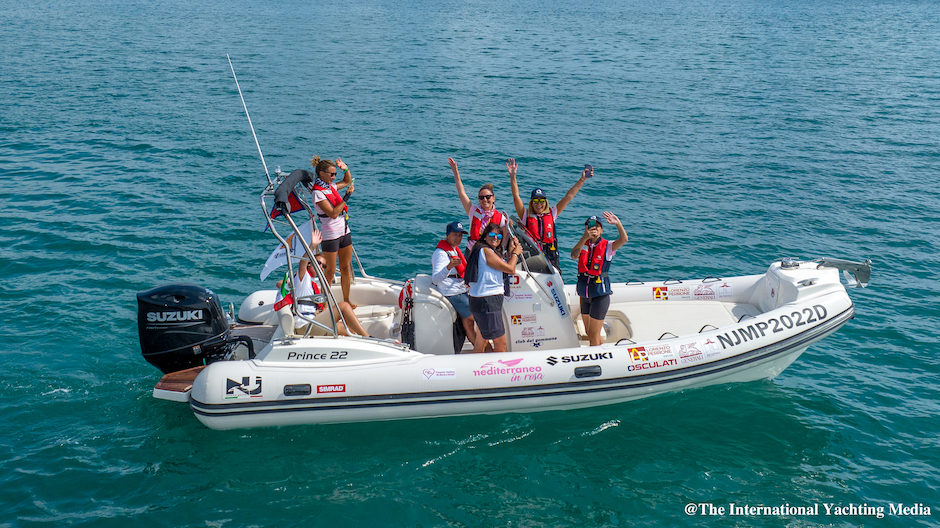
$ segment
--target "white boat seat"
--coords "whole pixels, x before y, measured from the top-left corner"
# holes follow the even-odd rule
[[[727,325],[736,323],[741,317],[759,315],[759,311],[755,306],[743,303],[730,303],[715,301],[645,301],[635,302],[611,303],[606,320],[612,326],[611,339],[628,338],[636,342],[660,339],[665,334],[664,340],[673,336],[693,335],[698,333],[703,329],[720,328]]]

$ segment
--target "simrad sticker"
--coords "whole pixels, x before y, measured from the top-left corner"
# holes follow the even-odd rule
[[[317,385],[317,394],[332,393],[344,393],[346,390],[346,384],[336,384],[332,385]]]
[[[227,399],[236,399],[244,397],[255,398],[262,397],[262,379],[259,375],[255,377],[254,383],[251,383],[251,376],[244,376],[240,381],[229,379],[226,380],[226,388],[222,398]]]
[[[423,378],[428,380],[437,379],[452,379],[456,378],[456,371],[452,369],[441,369],[427,368],[422,371]]]

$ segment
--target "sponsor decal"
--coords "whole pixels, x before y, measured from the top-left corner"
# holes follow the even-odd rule
[[[648,361],[648,356],[645,351],[645,347],[632,347],[628,349],[630,357],[632,363],[639,363]]]
[[[536,323],[537,319],[535,314],[527,314],[523,315],[510,315],[511,325],[522,325],[525,323]]]
[[[427,368],[422,371],[423,379],[452,379],[456,378],[456,371],[452,369],[441,369]]]
[[[732,284],[724,282],[717,287],[718,297],[720,299],[731,299],[733,296],[733,291]]]
[[[544,343],[557,340],[557,337],[542,337],[526,338],[524,335],[523,338],[514,341],[514,344],[521,345],[525,345],[527,344],[536,348],[540,347]]]
[[[700,284],[695,287],[693,292],[693,296],[695,300],[717,300],[717,291],[715,291],[712,284]]]
[[[718,356],[721,354],[722,349],[718,342],[710,338],[706,338],[704,342],[702,342],[702,348],[706,359]]]
[[[246,375],[239,381],[227,378],[226,383],[226,389],[223,395],[223,399],[236,399],[243,397],[257,398],[262,396],[262,377],[256,376],[253,384],[250,383],[251,377]]]
[[[645,362],[636,364],[628,365],[627,370],[631,372],[636,371],[652,369],[663,367],[676,365],[676,359],[666,359],[668,360]]]
[[[330,393],[342,393],[346,392],[346,384],[336,384],[332,385],[317,385],[317,394]]]
[[[685,364],[696,362],[704,359],[701,349],[698,342],[693,342],[680,345],[679,348],[679,359],[680,363]]]
[[[522,329],[521,336],[524,337],[545,337],[545,331],[544,327],[540,326],[536,328],[530,327],[525,327]]]
[[[660,345],[650,345],[628,348],[628,350],[630,357],[632,363],[639,363],[648,361],[651,357],[659,356],[672,355],[672,350],[671,345],[667,344]]]
[[[768,319],[765,321],[759,320],[753,323],[716,336],[723,350],[739,345],[748,341],[756,340],[770,334],[781,332],[814,323],[821,323],[829,316],[825,307],[817,304],[791,313]]]
[[[534,300],[534,296],[532,292],[518,291],[510,291],[509,295],[504,296],[504,302],[519,302],[532,301]]]
[[[521,284],[521,280],[519,275],[511,275],[508,279],[510,286],[511,289],[519,289],[522,287]]]
[[[524,358],[509,360],[499,360],[495,362],[489,362],[485,363],[478,369],[472,371],[474,376],[495,376],[508,375],[512,377],[508,380],[512,382],[521,381],[535,381],[543,379],[543,375],[541,371],[541,366],[519,366],[524,360]]]
[[[171,312],[148,312],[146,316],[146,321],[152,323],[156,322],[163,323],[201,321],[203,320],[203,310],[191,310]]]
[[[658,286],[652,287],[652,296],[653,300],[689,300],[693,299],[693,291],[690,286],[680,285],[671,285],[667,286]]]
[[[563,363],[569,363],[585,361],[595,361],[600,360],[613,359],[614,357],[612,352],[607,352],[603,353],[598,353],[563,356],[560,359],[554,356],[550,356],[546,358],[546,362],[551,366],[553,366],[560,362]]]
[[[568,315],[566,309],[565,304],[561,300],[556,290],[553,286],[553,282],[549,280],[546,284],[559,310],[561,316],[564,317]]]

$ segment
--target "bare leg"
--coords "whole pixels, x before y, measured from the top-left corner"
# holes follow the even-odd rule
[[[588,314],[581,314],[584,330],[587,337],[589,338],[590,336],[589,327],[590,329],[590,318]]]
[[[339,257],[339,264],[341,276],[341,285],[344,299],[343,300],[351,304],[354,309],[358,306],[350,302],[350,291],[353,271],[351,262],[352,258],[353,246],[351,245],[343,248],[340,248],[338,253]]]
[[[601,331],[602,330],[604,321],[590,318],[587,330],[590,346],[598,346],[602,344]]]
[[[499,337],[493,339],[493,352],[507,352],[507,338],[505,333]]]
[[[327,283],[327,287],[333,283],[335,273],[337,257],[337,252],[321,252],[325,260],[324,267],[324,273]]]
[[[364,337],[371,337],[365,330],[358,318],[354,312],[354,308],[348,302],[340,302],[339,305],[341,312],[347,324],[354,333]]]
[[[475,329],[474,322],[472,315],[461,319],[464,329],[466,333],[467,339],[469,339],[470,343],[475,345],[478,338],[479,337]]]

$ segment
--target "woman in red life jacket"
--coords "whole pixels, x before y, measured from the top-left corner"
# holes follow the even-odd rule
[[[617,216],[608,211],[603,213],[604,220],[617,227],[619,235],[618,239],[610,241],[603,239],[603,226],[597,216],[591,216],[585,223],[585,232],[571,252],[571,258],[578,260],[578,273],[577,292],[580,297],[580,310],[590,346],[597,346],[602,344],[600,332],[610,303],[611,288],[608,274],[611,261],[617,250],[629,240],[621,222]]]
[[[464,280],[467,262],[459,247],[464,236],[467,232],[460,221],[450,222],[446,227],[446,237],[438,243],[432,255],[432,267],[431,282],[438,291],[447,298],[459,316],[462,325],[471,344],[475,344],[477,340],[477,334],[474,328],[474,320],[470,310],[468,292],[468,287]],[[454,352],[460,353],[462,344]]]
[[[311,161],[317,175],[313,190],[313,200],[315,204],[315,211],[319,218],[323,239],[321,250],[326,261],[325,272],[326,281],[332,285],[338,257],[341,276],[341,283],[344,301],[350,303],[353,308],[357,306],[350,302],[350,288],[352,280],[352,241],[348,223],[348,207],[346,203],[354,191],[351,174],[347,165],[338,157],[335,162],[315,156]],[[337,169],[342,170],[344,174],[342,181],[336,182]],[[347,188],[345,194],[341,197],[338,191]]]
[[[557,249],[557,234],[555,225],[557,218],[576,195],[587,179],[593,176],[593,168],[585,168],[577,182],[572,186],[556,206],[550,206],[545,193],[541,188],[537,188],[532,191],[528,207],[525,207],[520,195],[516,177],[518,166],[513,158],[510,158],[506,165],[509,172],[513,198],[516,212],[533,239],[541,243],[541,248],[543,252],[555,268],[560,270],[559,255]]]
[[[481,187],[478,193],[478,204],[473,204],[465,191],[455,160],[447,158],[453,173],[459,198],[468,216],[469,234],[466,253],[469,254],[482,232],[488,224],[495,224],[501,227],[502,235],[508,239],[508,232],[506,228],[507,220],[503,214],[495,209],[495,196],[492,184],[487,183]]]

